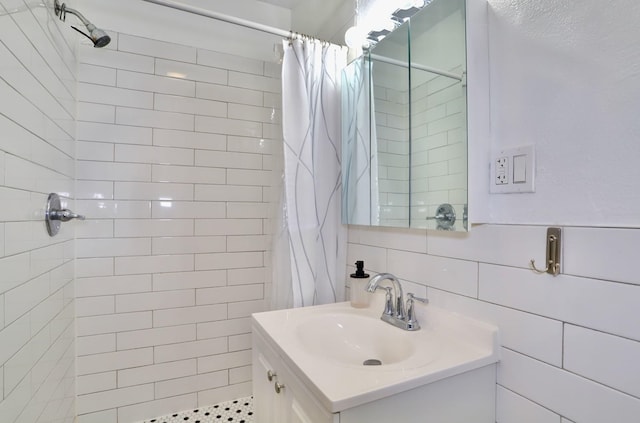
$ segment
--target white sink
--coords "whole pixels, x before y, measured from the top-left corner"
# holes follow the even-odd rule
[[[308,318],[296,328],[296,334],[302,346],[308,351],[322,359],[326,359],[341,365],[362,366],[365,361],[379,361],[381,365],[393,364],[404,361],[414,353],[415,346],[411,339],[403,336],[391,326],[385,327],[371,322],[371,317],[359,315],[354,313],[341,313],[333,312]]]
[[[276,350],[327,410],[337,412],[498,362],[498,339],[497,328],[429,305],[419,306],[418,317],[422,328],[414,332],[404,331],[380,320],[383,297],[376,295],[372,305],[363,309],[352,308],[349,303],[342,303],[253,314],[252,329],[258,333]],[[365,360],[379,360],[381,365],[364,365]]]
[[[308,353],[323,361],[329,361],[336,365],[358,367],[365,365],[379,365],[387,371],[400,365],[404,367],[416,367],[425,365],[437,357],[440,352],[438,340],[434,339],[427,343],[421,343],[422,337],[409,332],[400,330],[379,320],[379,317],[348,309],[310,313],[296,325],[295,336],[301,347]]]

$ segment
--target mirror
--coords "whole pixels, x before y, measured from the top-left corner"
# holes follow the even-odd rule
[[[372,80],[372,112],[373,120],[371,138],[371,151],[377,153],[377,174],[379,197],[379,226],[408,227],[410,222],[410,152],[409,86],[410,82],[409,63],[409,25],[402,25],[390,34],[371,51],[369,63]]]
[[[408,227],[466,231],[467,178],[467,133],[465,0],[434,0],[343,70],[343,223],[376,226]]]

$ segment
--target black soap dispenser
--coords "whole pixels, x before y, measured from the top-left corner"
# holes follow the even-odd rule
[[[369,274],[365,273],[364,268],[364,261],[356,261],[356,272],[350,275],[351,280],[350,285],[350,296],[351,306],[357,308],[364,308],[369,306],[369,296],[366,290],[366,287],[369,280]]]

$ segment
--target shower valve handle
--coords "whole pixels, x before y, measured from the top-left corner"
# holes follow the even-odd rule
[[[74,213],[70,210],[62,207],[60,198],[57,193],[52,193],[48,196],[44,215],[47,231],[50,236],[54,236],[58,233],[63,222],[67,222],[73,219],[85,220],[85,216]]]
[[[62,209],[60,210],[51,210],[49,213],[49,219],[54,220],[58,220],[62,222],[67,222],[73,219],[86,220],[85,216],[74,213],[68,209]]]

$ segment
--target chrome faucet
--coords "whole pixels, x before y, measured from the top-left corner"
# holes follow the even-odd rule
[[[371,278],[366,288],[367,292],[373,293],[377,289],[382,289],[383,287],[378,286],[382,281],[389,280],[393,287],[395,298],[390,308],[387,303],[385,314],[389,315],[386,311],[390,311],[393,318],[403,319],[406,314],[403,301],[404,296],[402,287],[398,279],[394,275],[387,273],[382,273]],[[389,295],[389,291],[387,291],[387,298]],[[388,297],[387,301],[388,304],[389,299]]]
[[[366,291],[372,293],[379,289],[386,289],[385,308],[381,316],[381,320],[405,330],[414,331],[420,329],[419,324],[415,316],[414,305],[415,300],[427,303],[427,299],[415,297],[412,293],[408,294],[407,305],[409,309],[408,314],[405,310],[404,297],[402,286],[400,282],[394,275],[387,273],[382,273],[373,277],[366,286]],[[386,280],[390,281],[392,285],[394,293],[393,298],[391,292],[391,288],[380,286],[380,283]]]

